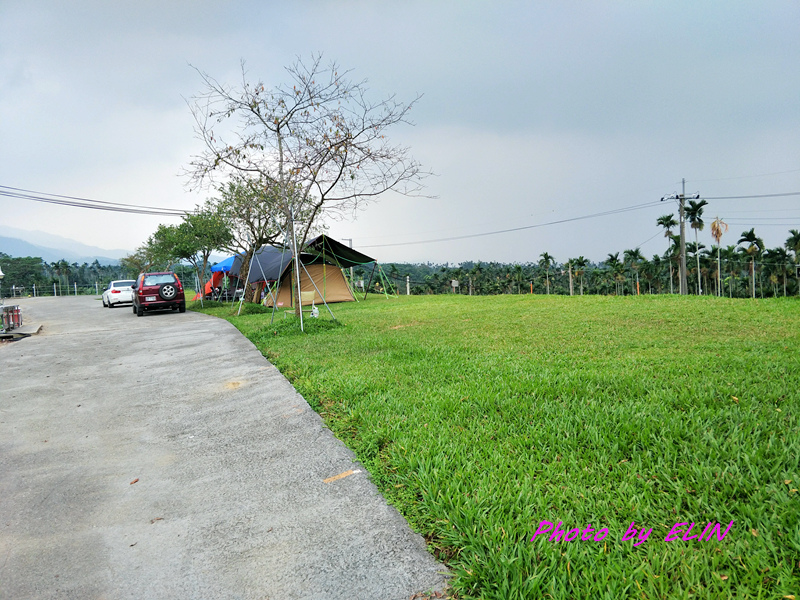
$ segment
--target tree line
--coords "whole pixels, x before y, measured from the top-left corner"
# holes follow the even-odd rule
[[[656,225],[662,229],[667,243],[665,253],[646,258],[638,247],[609,253],[603,261],[593,262],[582,255],[559,262],[548,252],[541,253],[537,262],[515,263],[468,261],[457,265],[392,263],[384,265],[384,271],[398,293],[427,294],[454,293],[473,295],[516,294],[528,293],[581,295],[585,294],[622,295],[679,293],[680,237],[675,231],[679,224],[672,213],[656,219]],[[800,294],[800,231],[792,229],[783,246],[768,249],[753,228],[741,233],[736,244],[723,246],[721,242],[729,227],[718,217],[711,224],[711,236],[716,243],[707,248],[699,239],[699,232],[704,230],[703,211],[708,202],[690,200],[686,210],[686,221],[694,234],[694,241],[686,242],[687,292],[691,294],[762,298]],[[186,215],[182,224],[175,226],[161,226],[137,252],[121,261],[133,272],[155,268],[173,268],[183,260],[192,264],[200,282],[208,273],[208,256],[215,249],[253,253],[248,240],[268,238],[275,243],[280,229],[274,220],[255,221],[253,216],[267,214],[257,208],[272,200],[259,189],[239,180],[221,188],[219,197],[209,200],[193,214]],[[356,268],[355,275],[366,283],[371,279],[369,270]],[[384,292],[384,283],[374,278],[370,291]]]
[[[595,263],[582,256],[559,262],[547,252],[542,252],[537,262],[517,263],[466,261],[456,265],[427,263],[390,263],[383,265],[386,276],[401,295],[406,292],[406,278],[412,294],[456,293],[470,295],[518,294],[621,295],[674,293],[677,289],[679,236],[672,233],[677,224],[671,214],[658,218],[657,224],[664,229],[668,244],[666,252],[647,260],[638,248],[608,254],[605,260]],[[32,294],[35,285],[39,295],[52,295],[54,286],[57,294],[73,294],[76,285],[79,293],[94,293],[96,289],[104,289],[110,281],[135,277],[140,271],[168,269],[176,270],[183,281],[191,281],[194,269],[201,269],[208,275],[208,254],[192,252],[190,228],[186,224],[204,224],[213,230],[214,218],[202,213],[188,217],[183,225],[161,226],[148,242],[118,265],[102,265],[98,262],[80,264],[63,260],[49,263],[37,257],[13,257],[0,252],[0,265],[4,273],[4,295],[11,296],[12,285],[22,295]],[[800,231],[791,229],[783,247],[770,248],[751,230],[742,232],[736,245],[706,247],[698,242],[687,243],[689,293],[735,297],[776,297],[800,294]],[[355,276],[368,282],[371,271],[356,267]],[[378,280],[372,282],[371,291],[383,292],[382,283]],[[178,254],[195,259],[189,267]],[[193,230],[202,241],[202,225]]]
[[[16,257],[0,252],[0,267],[5,275],[2,281],[3,296],[10,297],[13,289],[17,295],[32,295],[35,287],[37,295],[73,294],[77,286],[78,293],[94,293],[105,288],[110,281],[126,278],[127,274],[121,265],[102,265],[96,260],[91,263],[71,263],[63,259],[55,262],[47,262],[39,257]]]
[[[667,250],[648,259],[636,248],[608,254],[604,261],[593,262],[581,256],[559,262],[547,252],[542,252],[537,262],[515,263],[465,261],[456,265],[392,263],[384,265],[387,275],[402,295],[406,292],[406,277],[412,294],[431,294],[452,293],[480,295],[533,293],[544,294],[581,295],[585,294],[618,295],[677,293],[680,238],[672,232],[677,225],[672,214],[658,218],[658,225],[664,227],[668,245]],[[800,294],[800,231],[791,229],[784,246],[767,249],[762,239],[751,229],[742,233],[735,245],[706,247],[698,241],[686,243],[689,293],[735,297],[776,297]],[[722,232],[724,224],[717,221],[717,226]]]

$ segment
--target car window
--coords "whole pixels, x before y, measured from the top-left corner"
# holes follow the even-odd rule
[[[176,278],[171,274],[160,274],[156,275],[149,275],[145,276],[143,285],[148,286],[160,285],[166,283],[174,283]]]
[[[132,280],[125,280],[127,281],[122,281],[112,282],[113,287],[118,288],[125,287],[129,287],[131,286],[136,282]]]

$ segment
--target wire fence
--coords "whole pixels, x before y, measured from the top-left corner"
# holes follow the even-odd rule
[[[87,285],[74,283],[63,284],[20,286],[13,285],[8,287],[4,286],[1,294],[3,298],[7,299],[50,296],[63,296],[100,295],[106,289],[105,285],[99,283]]]

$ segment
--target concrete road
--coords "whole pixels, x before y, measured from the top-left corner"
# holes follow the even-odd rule
[[[41,322],[42,332],[30,338],[0,344],[0,598],[161,599],[406,599],[417,593],[444,589],[444,570],[426,550],[424,541],[378,493],[363,466],[323,425],[318,415],[256,348],[227,322],[194,313],[152,313],[138,319],[129,307],[106,309],[96,297],[63,297],[20,300],[26,322]]]

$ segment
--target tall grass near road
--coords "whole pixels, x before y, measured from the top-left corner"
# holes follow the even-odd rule
[[[444,296],[373,300],[334,307],[343,326],[311,322],[311,334],[301,335],[290,319],[270,327],[268,314],[230,318],[291,381],[368,468],[382,490],[454,571],[453,589],[461,598],[782,598],[800,594],[800,302],[792,300],[751,301],[687,297],[572,297],[527,295],[484,297]],[[608,529],[603,541],[554,542],[543,534],[530,541],[540,522],[562,523],[561,529]],[[710,522],[726,525],[734,522],[724,539],[664,541],[675,523],[695,523],[694,536]],[[645,541],[622,539],[633,521],[635,529],[653,530]]]

